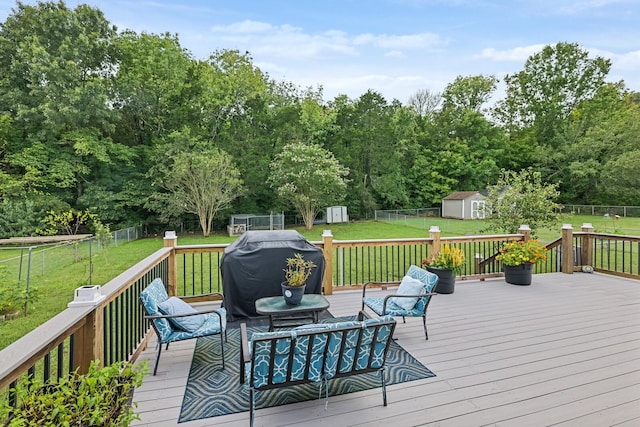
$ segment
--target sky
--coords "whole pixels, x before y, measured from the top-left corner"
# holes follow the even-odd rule
[[[505,75],[521,71],[528,57],[538,52],[546,45],[561,42],[577,43],[593,57],[601,56],[612,61],[608,81],[624,80],[629,90],[640,91],[640,0],[208,0],[93,0],[77,1],[67,0],[66,5],[72,8],[83,2],[102,10],[106,18],[120,30],[129,29],[139,32],[177,34],[181,45],[197,59],[206,59],[215,50],[232,49],[250,53],[254,64],[273,79],[291,82],[302,88],[321,87],[327,101],[343,94],[355,100],[368,90],[378,91],[389,102],[396,99],[405,104],[416,91],[427,89],[432,93],[441,92],[459,76],[493,75],[502,81]],[[0,0],[0,23],[4,21],[16,5],[15,1]],[[36,4],[31,0],[23,0],[23,4]]]

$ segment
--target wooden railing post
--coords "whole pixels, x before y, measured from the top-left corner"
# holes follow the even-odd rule
[[[176,296],[177,278],[178,269],[177,266],[177,259],[175,251],[175,247],[177,246],[177,236],[175,231],[166,231],[164,238],[164,247],[170,247],[174,248],[174,249],[169,256],[168,261],[168,275],[167,292],[169,296]]]
[[[593,239],[590,233],[594,232],[594,226],[590,223],[583,223],[582,227],[582,231],[590,234],[583,235],[581,245],[581,265],[592,266],[593,248]]]
[[[523,224],[519,227],[518,232],[519,234],[523,234],[524,236],[524,240],[525,242],[531,239],[531,230],[528,224]]]
[[[80,374],[86,374],[92,361],[95,360],[100,360],[99,366],[103,366],[104,360],[102,359],[104,351],[103,344],[103,326],[104,318],[102,305],[97,305],[93,311],[86,316],[84,325],[75,333],[74,344],[74,356],[75,366]]]
[[[331,230],[324,230],[322,235],[323,241],[323,249],[325,261],[325,266],[323,282],[323,291],[324,295],[331,295],[333,291],[332,275],[333,271],[333,238]]]
[[[561,268],[563,273],[568,274],[572,274],[573,272],[574,257],[573,254],[573,232],[571,224],[564,224],[562,228],[562,257]]]
[[[484,266],[481,264],[484,259],[482,255],[483,254],[476,253],[474,259],[474,265],[473,274],[483,274],[484,272]],[[484,280],[482,277],[480,280]]]
[[[438,255],[440,251],[440,247],[441,243],[440,242],[441,232],[438,226],[431,226],[429,230],[429,235],[432,240],[432,244],[431,251],[428,257],[432,258]]]

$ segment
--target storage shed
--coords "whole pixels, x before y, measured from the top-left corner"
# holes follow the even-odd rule
[[[442,204],[442,217],[460,219],[483,219],[486,196],[478,191],[459,191],[451,194],[443,199]]]
[[[349,221],[347,213],[347,209],[346,206],[333,206],[327,208],[326,223],[343,223]]]

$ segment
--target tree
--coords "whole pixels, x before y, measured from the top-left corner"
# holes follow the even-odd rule
[[[276,189],[279,197],[282,201],[295,207],[302,216],[307,230],[311,230],[315,217],[321,208],[332,205],[342,200],[346,191],[348,169],[341,165],[330,152],[315,144],[293,143],[285,146],[282,152],[277,154],[271,165],[270,185]]]
[[[239,171],[234,164],[230,155],[224,151],[216,148],[199,149],[192,151],[185,151],[178,152],[168,170],[159,183],[170,193],[162,195],[162,199],[166,203],[167,211],[178,214],[185,213],[191,213],[198,216],[201,228],[204,236],[209,236],[213,220],[218,213],[229,206],[231,202],[243,193],[242,182]],[[181,138],[180,133],[175,133],[171,136],[175,140]]]
[[[556,137],[560,144],[556,150],[549,150],[543,158],[539,158],[540,170],[548,180],[560,183],[561,201],[569,203],[588,204],[622,204],[618,197],[624,189],[609,184],[617,180],[603,179],[608,173],[623,174],[624,170],[611,169],[614,163],[610,163],[620,156],[626,156],[637,149],[640,136],[640,110],[630,97],[622,84],[606,84],[590,99],[582,102],[567,119],[562,131]]]
[[[602,192],[607,194],[609,198],[604,200],[611,203],[636,206],[640,205],[640,174],[637,173],[637,169],[640,162],[640,150],[636,150],[619,155],[614,159],[606,163],[604,170],[601,176],[601,181]]]
[[[494,227],[494,229],[508,233],[517,233],[518,228],[523,224],[528,224],[534,237],[539,227],[551,225],[557,222],[560,205],[555,202],[559,194],[556,184],[546,184],[542,182],[541,174],[530,169],[525,169],[518,172],[503,170],[501,176],[496,184],[489,187],[485,208],[487,212],[485,216]]]
[[[408,104],[419,117],[428,117],[432,115],[442,100],[441,94],[436,92],[432,92],[428,89],[421,89],[409,97]]]
[[[336,132],[326,144],[340,162],[349,168],[352,182],[348,189],[348,208],[355,216],[364,217],[376,208],[389,209],[403,207],[409,200],[405,185],[405,169],[402,161],[404,156],[403,137],[398,137],[394,120],[398,118],[395,113],[403,107],[397,104],[389,105],[379,93],[369,90],[354,102],[348,102],[341,98],[336,99]]]
[[[481,107],[486,103],[496,88],[498,80],[495,76],[488,76],[479,75],[466,77],[458,76],[452,83],[448,84],[442,96],[443,102],[443,109],[470,110],[477,112],[481,112]]]
[[[19,176],[24,190],[35,190],[56,195],[60,199],[72,203],[83,194],[85,184],[95,178],[93,174],[105,165],[129,161],[131,154],[127,149],[111,139],[112,125],[118,113],[112,104],[111,80],[117,66],[113,43],[116,32],[99,10],[85,5],[70,9],[61,2],[39,2],[34,7],[19,2],[0,29],[0,114],[10,117],[10,130],[6,145],[9,149],[2,160],[13,177]],[[5,177],[1,177],[3,187],[16,184]]]
[[[192,97],[200,99],[202,92],[194,80],[193,71],[196,66],[189,53],[181,47],[177,37],[169,34],[137,34],[129,29],[118,36],[116,44],[119,60],[118,69],[114,79],[115,92],[114,107],[122,113],[116,129],[116,134],[130,146],[151,145],[154,138],[160,138],[196,120],[188,114],[194,110]]]
[[[218,50],[212,54],[207,62],[199,62],[197,70],[194,76],[204,90],[201,97],[195,99],[192,108],[201,113],[201,125],[210,141],[214,141],[229,120],[238,115],[243,114],[246,110],[246,103],[254,97],[263,93],[265,89],[266,79],[262,72],[253,65],[252,59],[248,52],[241,54],[236,50]]]
[[[93,223],[101,224],[96,214],[89,211],[90,210],[78,211],[70,208],[69,210],[60,212],[50,211],[41,222],[44,224],[45,228],[37,230],[39,234],[48,236],[57,235],[76,235],[83,228],[87,228]]]
[[[506,98],[498,103],[494,112],[497,118],[512,132],[532,127],[538,144],[554,146],[556,134],[562,122],[575,108],[579,103],[592,97],[603,84],[611,65],[610,61],[601,57],[589,58],[588,52],[574,43],[558,43],[554,45],[547,45],[541,51],[528,58],[522,71],[505,77],[506,89]]]

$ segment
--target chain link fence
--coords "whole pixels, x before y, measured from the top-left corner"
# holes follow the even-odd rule
[[[434,208],[406,209],[398,210],[376,210],[374,216],[375,220],[378,221],[396,224],[399,223],[406,226],[423,229],[428,229],[431,224],[429,224],[430,218],[441,217],[441,210],[438,206]]]
[[[640,217],[640,206],[621,206],[599,205],[564,205],[560,213],[568,213],[580,215],[587,215],[609,217],[613,217],[617,215],[621,217]]]
[[[92,286],[93,257],[104,251],[107,247],[120,245],[138,239],[142,237],[141,229],[137,227],[126,228],[111,233],[112,238],[100,241],[93,236],[82,237],[78,236],[69,236],[68,240],[63,240],[47,243],[45,239],[38,240],[28,239],[21,243],[19,239],[7,239],[9,242],[0,246],[0,286],[18,286],[27,292],[34,287],[47,286],[48,279],[54,275],[63,275],[76,282]]]

